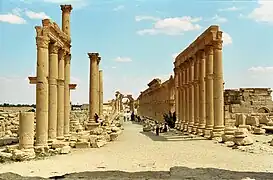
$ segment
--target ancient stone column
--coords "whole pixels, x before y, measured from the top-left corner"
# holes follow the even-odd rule
[[[224,84],[223,77],[223,73],[222,54],[222,39],[218,41],[214,42],[213,46],[214,48],[214,59],[213,64],[214,62],[213,69],[214,77],[213,86],[214,106],[214,122],[213,133],[213,137],[217,137],[221,136],[224,130],[224,92],[223,82]],[[223,33],[221,32],[217,32],[221,34]]]
[[[206,105],[206,122],[205,133],[205,137],[210,137],[210,135],[214,125],[214,118],[213,93],[213,47],[211,46],[206,46],[206,50],[205,48],[206,54],[206,70],[205,85],[206,99],[205,97]]]
[[[49,116],[48,123],[48,137],[49,141],[53,141],[57,136],[57,97],[58,92],[57,90],[58,70],[58,52],[60,48],[61,47],[56,44],[58,43],[54,43],[49,45],[49,102],[48,100],[49,106],[49,113],[48,111]]]
[[[187,116],[186,108],[187,104],[186,89],[186,71],[183,63],[182,70],[182,90],[183,88],[182,93],[182,110],[183,114],[182,127],[181,125],[182,129],[180,130],[183,130],[185,122],[186,122]]]
[[[180,119],[179,114],[180,116],[179,112],[180,102],[179,103],[180,98],[179,93],[179,74],[178,74],[179,72],[177,66],[175,69],[174,67],[175,77],[174,75],[175,83],[175,110],[177,118],[176,121],[176,129],[179,129],[181,119],[180,121]]]
[[[71,72],[70,74],[71,67],[70,69],[71,59],[71,54],[67,54],[65,57],[64,74],[64,135],[65,137],[69,137],[70,133],[70,113],[71,109],[70,102],[70,88],[69,88]]]
[[[186,97],[185,100],[186,104],[185,105],[186,117],[184,126],[183,131],[186,132],[188,131],[189,117],[190,119],[189,113],[190,107],[189,109],[190,105],[189,100],[190,99],[189,92],[189,72],[190,66],[189,62],[185,62],[185,81],[186,79],[185,84],[185,93]]]
[[[48,37],[41,36],[37,36],[36,38],[37,50],[37,76],[36,74],[37,79],[36,86],[36,140],[35,145],[39,147],[45,147],[47,146],[48,134],[48,78],[48,51],[49,41],[50,41]],[[36,28],[36,31],[38,31],[38,28]]]
[[[103,72],[101,69],[99,72],[99,104],[100,102],[99,107],[99,116],[102,116],[103,114]]]
[[[190,132],[191,133],[193,128],[194,122],[194,58],[192,58],[190,59],[189,72],[189,117],[188,132]]]
[[[179,76],[180,74],[179,78],[180,76],[179,81],[179,104],[180,120],[180,128],[178,129],[181,129],[183,122],[182,124],[184,115],[183,112],[183,103],[182,105],[183,99],[183,89],[182,85],[183,81],[183,76],[181,67],[179,67]]]
[[[198,131],[198,135],[202,135],[204,134],[204,130],[206,125],[206,108],[205,95],[206,97],[205,88],[205,61],[206,63],[205,57],[205,53],[204,51],[200,51],[199,62],[199,80],[200,84],[199,91],[199,122]]]
[[[62,14],[62,31],[68,35],[70,38],[70,14],[72,10],[73,9],[71,5],[59,5],[61,6]]]
[[[66,53],[65,50],[61,49],[60,51],[59,49],[58,60],[58,83],[57,87],[58,91],[57,106],[57,139],[59,140],[63,140],[64,138],[64,79],[65,57]]]
[[[90,77],[89,102],[89,121],[87,127],[88,129],[92,129],[98,126],[98,122],[97,124],[94,118],[95,114],[95,113],[99,114],[98,100],[99,102],[98,89],[99,88],[98,85],[99,85],[98,80],[99,80],[98,75],[98,67],[97,67],[99,63],[98,61],[99,53],[88,53],[88,55],[90,59]]]
[[[97,88],[98,86],[97,91],[98,100],[97,103],[97,109],[98,107],[97,111],[99,116],[100,116],[100,84],[99,77],[100,79],[99,74],[99,66],[101,59],[101,57],[98,57],[96,70],[97,72],[97,79],[98,77],[97,84],[98,82]]]
[[[20,112],[19,119],[19,149],[29,149],[33,148],[34,144],[34,112]]]
[[[194,64],[194,123],[193,130],[194,134],[197,134],[197,131],[199,123],[199,67],[200,63],[199,59],[199,55],[198,53],[194,56],[196,56]]]

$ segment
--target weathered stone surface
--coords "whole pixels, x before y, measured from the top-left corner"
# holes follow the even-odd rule
[[[266,130],[261,128],[255,127],[253,133],[253,134],[257,134],[260,135],[265,134]]]
[[[236,114],[235,116],[236,122],[235,121],[235,126],[244,125],[246,124],[246,115],[241,113],[240,114]]]
[[[227,147],[232,147],[236,144],[232,141],[226,141],[225,144]]]
[[[65,146],[61,148],[60,154],[67,154],[71,152],[71,147],[69,146]]]
[[[110,136],[110,140],[112,141],[116,140],[119,135],[118,133],[111,133]]]
[[[54,141],[52,144],[52,148],[54,149],[59,148],[63,148],[65,146],[69,146],[69,142],[60,141],[56,140],[58,141]]]
[[[246,125],[257,126],[259,125],[259,121],[258,117],[254,116],[252,116],[248,115],[246,118]]]
[[[1,162],[5,162],[11,160],[12,160],[12,153],[2,152],[0,152],[0,164]]]
[[[234,143],[237,145],[241,146],[252,145],[254,143],[253,139],[249,136],[241,138],[234,138]]]
[[[107,144],[106,140],[97,140],[96,142],[92,142],[91,145],[92,148],[99,148]]]
[[[11,137],[8,136],[0,138],[0,146],[10,145],[16,143],[20,142],[19,141],[19,139],[15,137]]]
[[[34,149],[29,149],[19,150],[15,149],[12,153],[12,159],[16,161],[21,161],[34,159],[35,158],[35,154]]]
[[[77,142],[75,147],[78,148],[90,148],[90,142]]]

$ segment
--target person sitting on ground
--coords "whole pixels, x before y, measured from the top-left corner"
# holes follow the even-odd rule
[[[168,131],[168,127],[166,122],[164,125],[163,132],[167,132]]]

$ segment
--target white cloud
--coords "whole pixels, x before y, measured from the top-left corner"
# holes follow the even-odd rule
[[[224,23],[228,21],[226,18],[222,17],[220,17],[220,16],[216,14],[215,16],[211,18],[211,21],[218,23]]]
[[[254,73],[271,73],[272,75],[273,71],[273,66],[266,67],[258,66],[256,67],[252,67],[247,70]]]
[[[138,21],[149,20],[156,21],[161,19],[156,17],[150,16],[136,16],[135,19],[135,21]]]
[[[19,16],[21,16],[22,9],[18,8],[14,8],[12,11],[12,14]]]
[[[234,6],[232,7],[231,7],[220,9],[217,10],[221,12],[224,11],[237,11],[242,9],[243,8],[239,8]]]
[[[110,68],[115,69],[117,68],[114,66]]]
[[[15,14],[9,13],[7,14],[0,14],[0,22],[4,22],[12,24],[26,24],[26,20],[19,16]]]
[[[201,20],[201,18],[194,18],[187,16],[183,16],[185,17],[179,17],[160,19],[158,20],[154,23],[153,28],[149,29],[144,29],[137,32],[140,35],[150,34],[151,35],[161,34],[172,35],[180,35],[187,31],[199,30],[202,27],[198,24],[195,24]]]
[[[130,62],[133,60],[131,58],[127,57],[118,57],[114,59],[114,61],[119,62]]]
[[[262,22],[273,23],[273,1],[259,0],[258,1],[259,7],[255,8],[248,16],[249,18],[253,19],[258,22]]]
[[[124,5],[120,5],[116,7],[112,10],[115,11],[119,11],[124,9],[126,7]]]
[[[228,33],[224,32],[223,32],[222,36],[223,42],[223,46],[225,46],[231,44],[232,44],[233,41],[232,38]]]
[[[31,19],[49,19],[50,17],[43,12],[36,12],[28,10],[25,12],[26,16],[27,16]]]

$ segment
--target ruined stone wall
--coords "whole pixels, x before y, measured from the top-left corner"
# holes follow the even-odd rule
[[[163,116],[164,114],[170,112],[168,111],[174,112],[175,107],[174,100],[174,80],[172,76],[171,75],[170,79],[162,83],[160,79],[155,79],[153,80],[148,84],[149,88],[147,88],[143,93],[142,91],[140,95],[138,98],[138,110],[137,110],[139,115],[148,117],[154,120],[160,121],[164,121]]]
[[[235,123],[235,114],[241,113],[245,114],[258,113],[271,113],[273,110],[273,103],[271,94],[272,90],[269,88],[242,88],[238,89],[226,89],[224,93],[225,115],[225,125],[227,126],[236,124]]]

